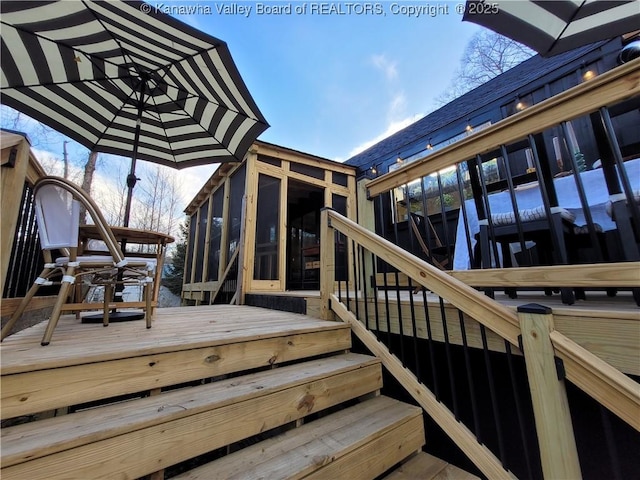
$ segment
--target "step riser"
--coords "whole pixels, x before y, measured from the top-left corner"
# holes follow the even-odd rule
[[[351,345],[350,331],[346,329],[316,332],[210,347],[58,368],[1,376],[1,419],[26,415],[96,400],[197,380],[304,358],[349,349]]]
[[[333,376],[314,382],[176,420],[61,452],[3,469],[1,477],[5,480],[76,478],[117,478],[119,474],[124,478],[136,478],[270,429],[289,423],[308,414],[322,410],[381,388],[381,371],[379,365],[372,365],[354,371]]]
[[[174,480],[241,480],[261,478],[268,479],[299,479],[304,478],[333,479],[374,478],[419,449],[424,443],[424,429],[421,409],[384,397],[379,396],[288,431],[278,436],[247,448],[177,476]]]
[[[417,416],[392,430],[384,433],[380,438],[372,439],[367,443],[304,477],[310,480],[334,479],[367,480],[377,477],[413,453],[421,449],[425,442],[425,436],[422,416]],[[302,478],[302,476],[296,476],[291,478]]]

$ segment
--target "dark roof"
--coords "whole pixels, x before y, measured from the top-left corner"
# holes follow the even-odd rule
[[[432,133],[449,124],[465,120],[472,113],[508,95],[513,96],[519,90],[552,72],[576,60],[607,42],[598,42],[550,58],[546,58],[536,55],[459,97],[410,125],[347,160],[345,164],[356,166],[370,166],[390,159],[394,159],[404,147],[421,138],[425,139],[425,145]]]

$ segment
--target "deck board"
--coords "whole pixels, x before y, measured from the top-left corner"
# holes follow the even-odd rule
[[[42,347],[40,342],[46,326],[44,322],[11,335],[0,344],[1,365],[0,374],[5,375],[40,369],[45,369],[139,356],[276,337],[285,334],[296,334],[313,331],[349,328],[340,322],[323,321],[303,315],[248,306],[215,305],[209,306],[165,308],[156,310],[152,328],[147,330],[143,321],[112,323],[106,328],[99,324],[83,324],[72,315],[66,315],[62,317],[55,331],[50,345]]]

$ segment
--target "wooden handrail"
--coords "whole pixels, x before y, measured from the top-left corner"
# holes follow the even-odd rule
[[[409,277],[414,281],[435,293],[477,321],[514,345],[518,345],[520,330],[517,315],[458,279],[432,266],[392,243],[332,210],[326,209],[325,215],[329,226],[348,237]],[[557,331],[551,331],[550,337],[557,355],[564,361],[567,378],[634,428],[640,431],[640,387],[615,368]],[[601,274],[611,275],[611,264],[581,266],[588,273],[586,286],[593,286]],[[323,297],[323,305],[331,303],[331,309],[344,319],[347,311],[332,291]],[[620,264],[622,282],[633,282],[638,277],[632,270],[638,266],[638,262]],[[559,279],[563,270],[571,271],[565,267],[550,267],[547,272],[551,272],[551,277]],[[321,251],[332,250],[327,244]],[[571,281],[577,279],[576,272]]]
[[[596,287],[605,288],[610,287],[629,288],[640,287],[640,262],[621,262],[617,263],[609,263],[574,265],[541,266],[447,271],[448,274],[470,286],[479,287],[550,287],[562,285],[567,285],[573,287]]]
[[[520,333],[517,316],[514,312],[487,297],[461,281],[454,278],[403,249],[381,237],[373,233],[334,211],[328,210],[328,217],[330,226],[352,239],[400,271],[404,272],[418,283],[448,301],[453,305],[514,345],[518,346],[518,337]]]
[[[640,385],[601,359],[568,338],[556,330],[549,333],[556,355],[563,360],[567,377],[570,381],[638,431],[640,431]]]
[[[369,196],[373,197],[410,182],[472,158],[476,156],[493,150],[501,145],[506,145],[559,124],[598,110],[602,107],[614,104],[640,94],[640,59],[636,59],[602,74],[593,79],[554,96],[500,121],[489,127],[404,166],[369,182],[366,186]]]

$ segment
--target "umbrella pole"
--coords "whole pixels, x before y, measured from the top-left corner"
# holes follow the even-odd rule
[[[123,222],[124,227],[128,228],[132,201],[133,190],[138,179],[135,174],[135,171],[137,158],[142,119],[142,114],[144,106],[144,93],[146,86],[146,80],[141,77],[140,88],[140,94],[138,106],[138,113],[134,135],[133,152],[131,162],[131,168],[126,181],[128,189]],[[125,243],[122,247],[124,253]]]
[[[140,86],[140,96],[138,106],[138,113],[134,135],[134,141],[131,165],[131,168],[126,181],[128,189],[123,222],[123,227],[128,227],[132,201],[133,189],[138,179],[135,174],[136,163],[137,157],[142,118],[142,113],[144,106],[144,92],[146,85],[146,81],[142,78]],[[119,272],[114,297],[117,297],[116,301],[123,301],[123,294],[124,286],[122,283],[122,272]],[[137,313],[126,313],[120,312],[119,314],[114,310],[111,315],[120,315],[125,319],[136,320],[144,317]],[[122,252],[126,257],[126,247],[127,241],[124,237],[121,242],[121,248]]]

